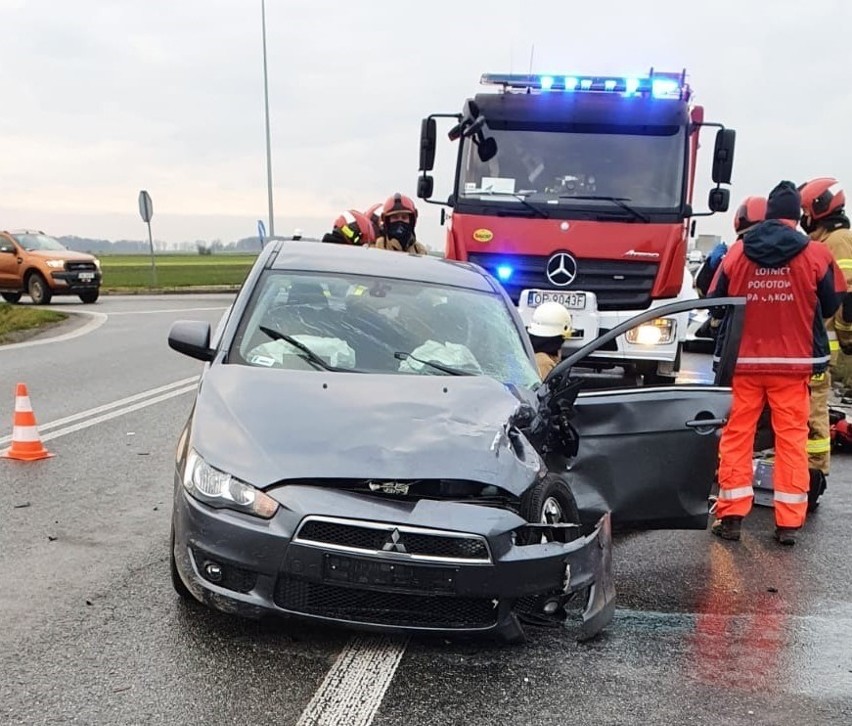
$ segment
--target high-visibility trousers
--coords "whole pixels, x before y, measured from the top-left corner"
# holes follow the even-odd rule
[[[830,372],[827,372],[811,376],[809,384],[810,392],[810,413],[808,423],[808,437],[807,444],[808,464],[809,468],[820,470],[824,475],[829,475],[831,442],[830,438],[830,427],[828,407],[828,400],[831,383]]]
[[[758,418],[767,402],[771,411],[771,420],[775,442],[775,460],[773,476],[775,522],[778,527],[799,528],[804,523],[808,501],[809,481],[807,452],[809,401],[809,375],[761,374],[735,374],[732,385],[733,393],[732,409],[720,441],[719,492],[716,508],[716,516],[746,516],[751,509],[753,500],[753,445]]]

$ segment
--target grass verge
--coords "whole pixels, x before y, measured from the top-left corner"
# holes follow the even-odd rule
[[[160,255],[155,257],[157,287],[170,288],[221,285],[241,285],[255,260],[256,255],[213,255],[209,256],[193,255]],[[152,286],[152,277],[150,257],[139,255],[122,255],[106,256],[100,257],[103,278],[101,287],[105,290],[136,288],[148,288]]]
[[[51,310],[34,309],[29,307],[23,307],[6,303],[0,303],[0,343],[9,342],[17,337],[17,333],[40,328],[46,325],[57,323],[68,318],[67,314]]]

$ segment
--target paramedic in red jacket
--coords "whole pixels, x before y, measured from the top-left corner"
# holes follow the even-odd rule
[[[766,220],[747,231],[742,241],[734,245],[724,258],[711,287],[710,296],[746,296],[744,326],[733,378],[733,401],[730,416],[720,442],[719,490],[713,533],[725,539],[739,540],[742,521],[752,507],[752,456],[756,425],[766,401],[770,406],[775,437],[774,493],[775,539],[782,544],[793,545],[806,517],[809,485],[807,450],[810,376],[826,369],[831,355],[824,320],[834,314],[846,289],[846,282],[826,246],[813,243],[795,228],[800,217],[800,194],[793,183],[785,181],[778,184],[768,197]]]

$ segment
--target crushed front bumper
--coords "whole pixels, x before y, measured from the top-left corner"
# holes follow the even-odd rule
[[[270,521],[206,506],[187,496],[177,481],[174,505],[175,563],[184,583],[196,598],[214,608],[251,617],[275,614],[335,622],[364,630],[457,633],[466,632],[494,633],[513,641],[523,636],[516,609],[522,603],[566,600],[571,594],[586,597],[579,639],[592,638],[610,622],[614,609],[614,586],[611,571],[611,533],[609,515],[604,515],[590,532],[570,542],[518,545],[516,533],[527,524],[513,512],[481,505],[426,500],[399,501],[319,487],[292,485],[268,491],[282,506]]]

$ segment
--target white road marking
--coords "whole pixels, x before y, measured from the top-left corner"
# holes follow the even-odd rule
[[[11,350],[31,347],[70,340],[92,332],[102,326],[107,321],[108,315],[101,313],[86,311],[73,311],[74,314],[90,315],[93,319],[81,327],[68,333],[56,336],[10,344],[0,345],[0,353]]]
[[[41,438],[43,442],[81,430],[117,417],[196,390],[199,376],[193,376],[131,396],[37,426],[40,432],[55,429],[47,433],[42,433]],[[10,443],[12,439],[11,435],[0,438],[0,446]]]
[[[225,310],[229,306],[218,306],[214,307],[179,308],[173,309],[151,310],[112,312],[106,313],[109,317],[130,315],[169,314],[187,312]]]
[[[296,726],[369,726],[375,715],[398,667],[407,645],[407,639],[383,636],[359,635],[352,638],[343,649],[312,699],[298,720]]]

